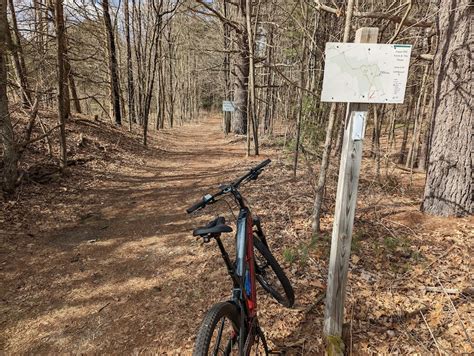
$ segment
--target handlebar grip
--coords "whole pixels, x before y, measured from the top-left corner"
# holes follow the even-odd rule
[[[196,203],[187,209],[186,210],[187,213],[189,214],[199,209],[204,207],[206,203],[203,201],[201,201]]]
[[[268,164],[272,162],[271,161],[270,159],[266,159],[266,160],[262,162],[258,165],[251,170],[253,171],[257,171],[263,168],[268,165]]]

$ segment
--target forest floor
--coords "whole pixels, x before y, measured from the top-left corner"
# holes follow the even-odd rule
[[[202,316],[211,305],[229,296],[231,284],[215,244],[201,245],[191,234],[192,229],[219,213],[231,219],[227,206],[217,204],[197,216],[187,216],[184,209],[222,182],[230,180],[266,157],[274,161],[260,178],[243,190],[253,208],[262,218],[272,250],[284,267],[295,289],[296,305],[292,310],[281,307],[260,290],[259,295],[260,319],[272,348],[296,355],[315,355],[323,353],[322,322],[337,168],[332,169],[326,194],[323,233],[312,237],[309,220],[313,200],[312,177],[304,160],[296,180],[291,175],[291,154],[281,148],[282,137],[262,139],[262,157],[245,158],[244,138],[222,135],[218,116],[206,116],[199,122],[161,131],[153,135],[148,148],[141,147],[139,135],[82,117],[71,121],[69,128],[71,166],[65,177],[46,169],[53,164],[50,158],[24,168],[28,172],[15,200],[2,203],[0,222],[0,351],[8,353],[138,353],[189,354]],[[383,169],[381,179],[375,179],[372,159],[364,157],[354,232],[346,308],[348,352],[356,354],[375,353],[472,353],[474,340],[472,270],[474,218],[448,219],[425,216],[419,212],[424,178],[421,173],[410,173],[390,165]],[[29,157],[46,157],[44,143],[38,142],[27,151]],[[233,238],[229,235],[225,242],[231,250]]]

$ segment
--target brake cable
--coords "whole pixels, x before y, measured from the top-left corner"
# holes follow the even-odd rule
[[[235,220],[237,221],[237,218],[233,210],[231,205],[226,198],[222,198],[227,205]]]

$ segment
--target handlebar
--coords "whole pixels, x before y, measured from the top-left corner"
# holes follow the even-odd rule
[[[189,214],[199,209],[204,208],[204,207],[206,204],[205,203],[201,201],[196,203],[187,209],[186,210],[187,213]]]
[[[238,188],[242,183],[242,182],[257,179],[258,175],[260,174],[264,167],[271,163],[271,159],[267,159],[253,168],[247,173],[233,182],[229,185],[224,186],[220,191],[213,195],[208,194],[203,197],[201,201],[197,202],[187,209],[185,211],[189,214],[199,209],[203,208],[208,204],[214,202],[216,197],[230,192]]]
[[[189,214],[199,209],[201,209],[205,207],[206,205],[214,200],[214,197],[220,195],[218,192],[216,195],[212,195],[208,194],[203,197],[202,200],[194,204],[185,211]]]
[[[261,170],[271,162],[271,160],[267,159],[258,165],[253,168],[246,174],[235,181],[231,184],[233,188],[238,188],[242,182],[246,180],[247,179],[251,180],[252,179],[256,179],[261,172]]]
[[[266,159],[266,160],[262,162],[251,170],[253,171],[257,171],[262,169],[270,163],[271,163],[271,160],[270,159]]]

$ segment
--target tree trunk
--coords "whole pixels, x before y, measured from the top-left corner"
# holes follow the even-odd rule
[[[435,84],[434,91],[434,106],[431,133],[429,161],[422,210],[427,213],[442,216],[460,216],[472,213],[472,154],[473,136],[472,129],[473,125],[472,106],[472,69],[470,59],[469,37],[470,33],[470,23],[472,16],[471,0],[447,0],[440,3],[440,10],[437,21],[439,31],[439,43],[434,59]]]
[[[379,111],[376,105],[373,106],[374,122],[374,126],[373,149],[373,153],[375,160],[375,172],[377,181],[380,183],[380,170],[381,154],[380,141],[380,137],[382,133],[382,120],[384,116],[385,109],[383,103],[380,111],[382,115],[379,115]]]
[[[254,37],[251,24],[252,11],[252,7],[251,0],[246,0],[246,24],[247,34],[249,53],[249,65],[248,98],[249,100],[247,109],[248,111],[248,118],[252,126],[253,136],[254,149],[254,153],[257,157],[259,155],[258,132],[258,119],[256,113],[256,105],[255,82],[254,48]],[[250,132],[247,132],[248,137],[250,136]],[[247,154],[250,155],[249,148]]]
[[[173,52],[174,50],[172,32],[172,27],[171,22],[168,24],[169,32],[167,40],[168,44],[168,66],[169,74],[168,72],[169,78],[169,103],[170,101],[169,110],[169,119],[170,127],[172,128],[174,124],[175,99],[174,90],[174,86],[173,75],[174,77],[173,68]]]
[[[46,51],[47,25],[48,12],[47,7],[43,4],[43,0],[33,0],[35,17],[34,26],[35,32],[37,33],[35,41],[38,51],[38,57],[40,60],[44,60],[46,56]],[[44,81],[45,74],[45,69],[42,65],[37,68],[37,80],[40,82]],[[35,95],[41,103],[44,99],[44,93],[38,92]]]
[[[420,131],[420,127],[422,123],[423,118],[422,113],[423,107],[425,103],[425,98],[428,74],[429,66],[425,65],[419,94],[415,110],[415,118],[413,131],[411,143],[408,152],[406,163],[406,168],[412,169],[414,168],[417,155]]]
[[[60,167],[63,173],[67,166],[67,155],[66,138],[65,125],[67,114],[65,100],[65,86],[64,84],[67,79],[65,71],[65,60],[64,56],[66,48],[64,15],[63,10],[63,0],[56,0],[55,5],[56,30],[57,46],[58,85],[58,119],[60,127]]]
[[[8,30],[7,13],[7,0],[0,0],[0,140],[3,146],[3,167],[2,188],[6,195],[8,196],[14,193],[18,174],[17,166],[18,164],[18,154],[15,143],[14,134],[10,117],[9,112],[7,92],[7,70],[6,66],[7,58],[7,34]]]
[[[273,72],[271,66],[273,63],[273,26],[269,29],[268,40],[268,44],[267,49],[268,49],[266,62],[267,66],[266,71],[266,86],[267,84],[266,93],[265,109],[264,122],[264,133],[269,133],[270,131],[272,116],[272,108],[274,111],[273,104],[273,99],[274,91],[272,87],[273,77]]]
[[[430,129],[432,116],[429,116],[432,112],[428,112],[428,118],[427,122],[424,128],[423,138],[420,152],[419,159],[418,168],[422,169],[422,170],[426,171],[427,167],[428,158],[428,152],[430,136]],[[432,108],[433,102],[433,96],[431,95],[429,100],[428,109]]]
[[[306,34],[303,32],[302,51],[301,59],[300,76],[298,95],[298,110],[296,128],[296,140],[294,157],[293,168],[293,176],[296,177],[297,171],[298,162],[300,145],[301,135],[301,126],[303,118],[303,103],[304,95],[303,86],[304,88],[306,77],[305,79],[306,59]],[[308,7],[305,3],[304,8],[304,12],[305,26],[307,26],[308,20]]]
[[[105,27],[107,35],[107,45],[108,49],[109,61],[109,70],[111,90],[111,96],[110,100],[113,111],[114,120],[117,125],[121,125],[121,119],[120,96],[119,87],[118,68],[114,35],[109,9],[109,0],[103,0],[102,5]]]
[[[25,107],[31,107],[31,94],[29,89],[29,85],[26,72],[26,67],[20,33],[18,27],[15,9],[13,0],[9,0],[10,10],[11,14],[12,26],[14,38],[8,28],[6,28],[6,34],[10,49],[13,57],[15,69],[20,87],[21,92],[22,104]]]
[[[64,72],[65,70],[64,76],[65,76],[63,84],[64,88],[64,93],[65,117],[70,117],[71,112],[69,83],[69,79],[71,75],[71,68],[67,53],[68,51],[67,39],[66,28],[64,28],[64,37],[65,41],[63,53],[64,63]]]
[[[335,148],[333,151],[333,155],[334,157],[339,156],[342,150],[343,139],[345,128],[345,119],[344,119],[339,122],[339,126],[337,131],[337,135],[336,139]]]
[[[412,95],[411,95],[406,107],[404,124],[403,135],[399,153],[398,164],[404,164],[407,153],[406,149],[408,140],[408,135],[410,127],[410,119],[412,104],[414,100]]]
[[[224,52],[225,50],[224,59],[224,96],[225,100],[229,101],[231,100],[230,75],[230,48],[231,50],[230,41],[230,29],[228,23],[224,22],[223,24],[224,30]],[[226,111],[224,114],[224,118],[223,127],[225,135],[229,133],[231,129],[231,112]],[[227,0],[224,0],[224,16],[227,17],[228,15],[228,7]]]
[[[163,51],[161,37],[161,33],[158,40],[159,51],[158,58],[158,83],[159,89],[158,94],[159,94],[158,98],[159,104],[159,128],[164,130],[165,114],[166,106],[165,83],[165,79],[163,61],[162,62]]]
[[[127,66],[127,75],[128,113],[129,127],[131,131],[132,123],[136,122],[135,115],[134,116],[135,108],[134,98],[135,94],[134,92],[133,69],[132,56],[131,47],[130,24],[129,5],[128,0],[124,0],[124,7],[125,29],[126,42]]]
[[[74,105],[74,110],[78,113],[82,113],[82,111],[79,99],[77,93],[77,91],[74,77],[73,73],[69,73],[69,84],[70,94],[71,94]]]
[[[247,134],[247,124],[248,88],[249,66],[249,59],[248,36],[246,31],[244,31],[237,36],[238,40],[239,51],[236,56],[236,60],[234,68],[235,72],[234,95],[235,111],[232,120],[231,128],[233,133],[240,134]]]
[[[134,51],[136,62],[137,77],[136,80],[137,84],[135,88],[136,94],[135,107],[136,119],[139,125],[143,125],[143,108],[144,96],[143,92],[144,82],[144,77],[142,65],[143,50],[142,39],[142,23],[141,0],[136,4],[135,0],[132,0],[132,17],[134,26],[132,26],[134,34]]]

